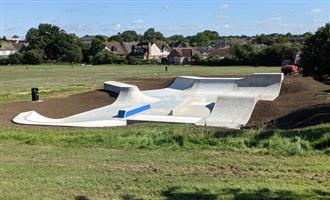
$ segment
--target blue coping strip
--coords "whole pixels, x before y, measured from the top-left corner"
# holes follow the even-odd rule
[[[118,113],[117,117],[122,118],[126,118],[133,115],[149,109],[151,108],[150,104],[146,104],[146,105],[139,106],[132,109],[126,110],[128,109],[123,109],[118,111]]]

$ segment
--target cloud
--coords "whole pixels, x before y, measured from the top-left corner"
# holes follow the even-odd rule
[[[305,15],[315,15],[319,14],[323,12],[322,10],[318,8],[315,8],[310,10],[306,12],[305,11]]]
[[[79,12],[81,10],[77,9],[65,9],[64,12],[69,13]]]
[[[267,19],[255,21],[256,22],[251,22],[258,25],[269,26],[273,25],[274,23],[282,21],[282,17],[277,16],[273,16],[268,18]]]
[[[43,17],[39,16],[34,19],[35,20],[41,20],[42,18]]]
[[[169,10],[171,6],[169,5],[171,4],[167,4],[164,6],[163,7],[164,10]]]
[[[280,21],[282,20],[282,18],[277,16],[273,17],[271,17],[267,19],[269,22]]]
[[[225,28],[229,28],[231,26],[229,24],[225,24],[224,26]]]
[[[219,8],[223,9],[227,9],[231,6],[228,4],[224,4]]]
[[[218,20],[222,20],[220,21],[225,20],[229,19],[229,16],[219,15],[214,15],[213,17]]]
[[[137,19],[133,21],[133,24],[143,24],[144,22],[144,20],[142,19]]]

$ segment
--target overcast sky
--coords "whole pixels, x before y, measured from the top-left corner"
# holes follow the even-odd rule
[[[15,34],[24,37],[28,28],[35,27],[40,23],[47,23],[56,24],[68,32],[77,34],[79,36],[88,35],[103,34],[109,36],[125,30],[134,30],[142,34],[148,27],[154,27],[168,36],[175,34],[192,35],[206,29],[218,31],[220,35],[252,35],[264,33],[303,33],[309,31],[313,32],[319,27],[330,21],[330,0],[293,0],[289,1],[277,0],[262,1],[260,0],[247,1],[241,0],[223,1],[209,0],[200,0],[190,1],[182,0],[176,1],[146,0],[142,1],[124,0],[94,0],[1,0],[1,31],[0,36],[4,36],[10,37]]]

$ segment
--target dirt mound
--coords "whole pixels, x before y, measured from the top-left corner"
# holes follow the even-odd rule
[[[315,80],[310,77],[306,77],[294,76],[292,77],[285,77],[281,89],[281,95],[296,93],[306,92],[321,91],[329,89],[329,86],[319,82]]]
[[[280,96],[274,101],[260,101],[257,103],[253,113],[247,125],[248,128],[255,127],[276,127],[285,129],[303,127],[308,124],[303,118],[313,118],[313,124],[317,124],[316,119],[320,119],[320,123],[325,121],[323,118],[315,118],[315,112],[308,112],[308,109],[321,111],[323,106],[327,113],[327,106],[330,101],[326,90],[330,90],[330,86],[323,84],[308,77],[301,77],[297,76],[293,77],[287,76],[284,80],[282,86]],[[297,118],[297,114],[290,114],[295,112],[303,114],[304,117]]]

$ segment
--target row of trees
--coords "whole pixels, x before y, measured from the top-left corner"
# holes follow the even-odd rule
[[[198,33],[193,36],[174,35],[166,39],[162,33],[152,28],[148,29],[142,36],[133,31],[128,31],[109,37],[98,35],[92,41],[91,45],[86,45],[82,44],[77,36],[67,33],[62,29],[54,25],[48,24],[41,24],[36,28],[31,28],[26,35],[26,39],[29,44],[28,49],[24,54],[18,53],[10,55],[8,59],[0,59],[0,64],[36,64],[49,61],[74,63],[78,62],[82,62],[98,64],[105,63],[113,63],[144,64],[142,62],[133,57],[124,58],[115,56],[108,52],[103,51],[106,41],[148,41],[165,40],[171,44],[179,41],[188,42],[194,46],[209,46],[215,41],[221,38],[217,32],[208,30]],[[282,60],[287,59],[292,60],[292,56],[301,48],[303,52],[301,62],[301,66],[305,75],[312,75],[320,79],[329,76],[330,72],[330,58],[328,55],[330,51],[330,24],[328,23],[319,29],[315,34],[307,33],[303,35],[305,37],[304,44],[287,42],[294,37],[290,34],[283,35],[279,34],[262,35],[256,36],[256,43],[269,45],[269,47],[263,49],[259,49],[252,45],[241,45],[239,44],[233,45],[233,58],[222,59],[219,57],[211,57],[207,59],[195,58],[196,64],[215,65],[267,65],[271,66],[280,65]]]
[[[281,65],[282,60],[292,60],[294,55],[301,47],[300,45],[284,44],[277,43],[269,47],[263,49],[259,49],[251,45],[243,44],[245,45],[236,44],[233,46],[232,51],[233,57],[229,58],[222,59],[221,57],[217,56],[212,56],[206,59],[195,58],[196,64],[203,65],[212,65],[216,66],[227,65],[246,65],[261,66],[259,65],[266,66],[277,66]]]

